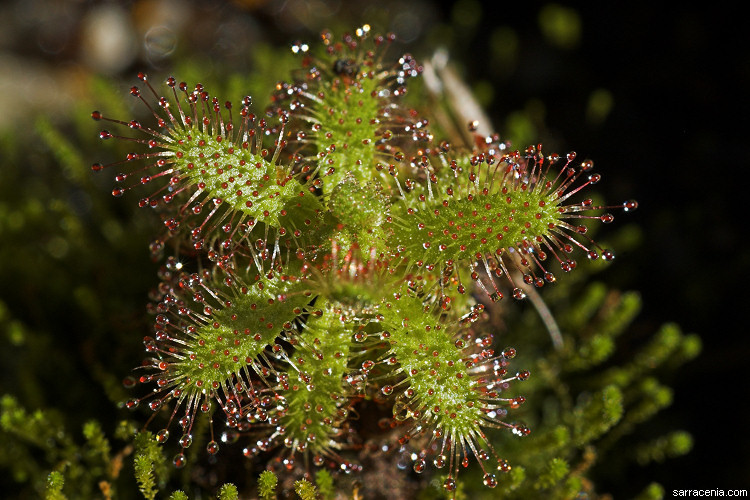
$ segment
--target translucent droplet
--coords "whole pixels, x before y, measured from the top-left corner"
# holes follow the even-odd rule
[[[212,455],[214,455],[218,452],[219,448],[218,442],[214,441],[210,441],[207,445],[207,452]]]
[[[517,435],[523,437],[523,436],[527,436],[532,432],[529,428],[522,424],[518,424],[513,428],[512,432]]]
[[[435,466],[435,467],[439,469],[444,467],[446,463],[447,459],[447,457],[446,456],[441,454],[435,458],[433,462]]]
[[[179,442],[180,446],[184,448],[188,448],[192,443],[193,439],[191,434],[185,434],[180,438]]]
[[[185,429],[189,426],[191,421],[191,417],[186,415],[187,416],[182,417],[179,421],[180,426],[184,429]]]
[[[455,480],[451,477],[449,477],[444,481],[443,486],[447,491],[454,491],[456,488],[456,484]]]
[[[361,470],[361,466],[358,466],[357,464],[350,462],[345,462],[340,465],[341,470],[346,474],[350,474],[352,472],[356,470]]]
[[[638,202],[635,200],[629,200],[623,203],[623,208],[625,212],[635,211],[638,207]]]
[[[163,429],[159,431],[158,431],[155,438],[158,443],[163,443],[167,441],[169,437],[169,432],[167,429]]]
[[[381,392],[385,395],[387,396],[393,393],[393,386],[390,385],[386,385],[381,388]]]
[[[261,439],[256,442],[256,444],[261,451],[267,451],[270,447],[271,442],[267,439]],[[285,438],[285,440],[284,444],[288,447],[290,447]]]
[[[221,435],[221,441],[225,443],[235,443],[239,438],[239,433],[236,431],[231,429],[226,431]]]
[[[426,466],[425,460],[420,458],[414,462],[413,468],[416,473],[421,473],[425,470]]]
[[[184,466],[186,462],[186,458],[184,454],[183,453],[179,453],[174,457],[173,462],[174,467],[179,468],[185,467]]]
[[[164,247],[164,242],[160,240],[156,240],[152,242],[151,243],[149,247],[152,256],[157,256],[163,251]]]
[[[397,401],[393,408],[393,416],[394,420],[398,422],[402,422],[408,419],[412,415],[407,405],[400,401]]]
[[[497,481],[494,475],[489,473],[488,473],[483,476],[483,484],[488,487],[491,488],[495,488],[497,485]]]
[[[514,288],[513,291],[513,297],[517,300],[521,300],[525,298],[526,294],[519,288]]]

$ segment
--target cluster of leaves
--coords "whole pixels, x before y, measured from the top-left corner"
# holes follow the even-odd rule
[[[670,324],[631,359],[617,360],[615,344],[639,308],[638,296],[608,291],[602,283],[585,284],[588,275],[606,266],[612,255],[592,241],[574,219],[611,220],[591,199],[569,206],[567,197],[598,180],[590,162],[542,154],[540,145],[518,153],[494,137],[477,137],[471,148],[456,148],[434,138],[425,115],[407,108],[402,101],[408,80],[420,74],[421,66],[407,54],[389,63],[383,47],[388,41],[362,30],[339,41],[324,33],[320,50],[296,44],[303,68],[290,83],[279,84],[265,119],[252,114],[249,97],[243,100],[238,120],[199,84],[192,88],[168,79],[169,95],[162,99],[143,74],[144,87],[130,90],[147,104],[158,125],[143,125],[137,120],[118,122],[142,134],[119,144],[143,143],[149,152],[127,152],[125,161],[94,165],[94,170],[122,169],[114,195],[162,182],[140,205],[157,209],[165,228],[151,246],[162,282],[153,295],[154,333],[143,340],[149,357],[126,385],[148,384],[149,392],[127,402],[128,407],[149,406],[166,425],[154,435],[142,433],[115,454],[97,422],[84,425],[85,444],[75,445],[52,412],[29,415],[10,398],[3,399],[3,433],[22,450],[43,449],[55,471],[43,476],[33,458],[11,462],[11,446],[5,447],[3,463],[14,464],[18,481],[47,476],[47,497],[60,498],[64,489],[91,496],[95,484],[106,497],[119,475],[122,458],[135,450],[134,475],[145,498],[154,498],[175,472],[163,455],[170,431],[181,430],[173,464],[180,468],[198,461],[199,441],[210,457],[239,439],[251,464],[270,460],[269,468],[280,474],[283,488],[304,498],[333,497],[334,488],[356,493],[355,477],[371,495],[407,496],[419,484],[426,495],[435,487],[459,498],[476,484],[502,489],[507,497],[569,498],[583,492],[597,494],[590,473],[616,442],[669,403],[670,393],[656,377],[697,354],[697,341]],[[658,460],[689,450],[689,436],[674,432],[633,448],[636,461]],[[41,124],[38,131],[65,164],[75,165],[77,153],[50,125]],[[555,280],[549,261],[572,273],[545,293],[545,306],[535,289]],[[259,477],[258,492],[263,499],[275,495],[277,476],[268,471]],[[390,465],[417,473],[385,484],[377,477]],[[461,474],[480,474],[479,481],[455,481],[471,458],[479,464]],[[308,481],[295,481],[313,463],[318,493]],[[511,340],[521,348],[515,362],[527,369],[508,372],[516,349],[503,347]],[[220,489],[220,498],[237,498],[237,489],[229,484]],[[116,98],[107,100],[108,114],[93,113],[99,121],[118,109]],[[596,260],[590,265],[577,264],[572,250]],[[116,437],[133,435],[133,424],[122,423]],[[535,310],[503,297],[532,300]],[[376,416],[359,422],[351,417],[366,411]],[[122,388],[110,387],[112,400],[122,399]],[[505,421],[510,412],[520,413],[525,421]],[[658,486],[649,486],[644,497],[658,497]],[[511,382],[524,380],[524,399]],[[101,131],[101,138],[115,137],[118,132]]]

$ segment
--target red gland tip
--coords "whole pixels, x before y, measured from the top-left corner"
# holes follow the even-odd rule
[[[638,202],[635,200],[628,200],[623,203],[623,207],[624,211],[628,212],[636,210],[638,207]]]

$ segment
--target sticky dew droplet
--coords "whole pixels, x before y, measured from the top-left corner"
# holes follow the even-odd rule
[[[168,440],[169,436],[169,431],[166,429],[162,429],[156,433],[156,437],[155,438],[156,442],[162,444],[166,442]]]
[[[193,440],[192,435],[188,434],[185,434],[180,438],[179,443],[181,447],[186,448],[187,448],[192,444]]]
[[[489,473],[485,473],[483,477],[483,484],[487,487],[491,488],[495,488],[497,485],[497,481],[494,475]]]
[[[219,446],[217,442],[212,440],[207,445],[207,452],[211,455],[215,455],[219,450]]]
[[[454,491],[456,488],[456,484],[455,480],[451,477],[449,477],[444,481],[443,486],[447,491]]]
[[[174,467],[179,469],[184,467],[186,463],[186,458],[184,454],[182,453],[178,453],[173,459],[173,463]]]
[[[635,200],[629,200],[623,203],[623,209],[625,212],[629,212],[634,211],[638,208],[638,202]]]
[[[503,472],[508,472],[512,469],[510,465],[507,461],[503,459],[499,459],[498,461],[497,470]]]

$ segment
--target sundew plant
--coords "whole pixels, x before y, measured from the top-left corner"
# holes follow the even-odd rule
[[[350,472],[361,468],[343,452],[358,445],[348,418],[359,399],[375,399],[392,408],[399,443],[415,447],[414,471],[421,474],[430,462],[447,473],[443,488],[454,491],[459,471],[473,459],[482,470],[484,485],[495,488],[498,474],[513,468],[487,437],[487,429],[505,428],[522,439],[532,431],[513,415],[525,400],[520,383],[530,377],[529,371],[511,366],[515,348],[498,346],[491,331],[483,326],[482,294],[494,303],[507,293],[519,301],[526,296],[519,282],[539,288],[576,267],[575,252],[586,258],[611,260],[614,254],[587,237],[587,221],[612,222],[613,216],[588,199],[573,201],[574,196],[599,180],[591,161],[577,161],[575,153],[545,156],[540,145],[517,151],[495,137],[478,137],[474,149],[455,149],[429,132],[429,121],[402,103],[409,81],[423,70],[409,54],[389,61],[384,50],[393,37],[370,34],[367,26],[338,40],[323,32],[319,51],[296,43],[302,69],[298,79],[277,86],[272,109],[254,113],[250,95],[236,106],[212,96],[199,82],[193,86],[169,76],[162,95],[143,73],[130,92],[151,110],[155,123],[125,122],[95,110],[91,117],[134,130],[131,136],[102,130],[99,137],[134,141],[143,147],[116,164],[93,164],[93,171],[117,169],[115,197],[143,184],[151,188],[138,204],[157,209],[166,230],[151,244],[155,258],[161,258],[168,243],[175,242],[161,273],[153,335],[144,338],[147,357],[138,376],[125,382],[149,387],[125,405],[130,409],[142,405],[169,416],[155,439],[164,444],[176,433],[175,467],[185,467],[196,420],[206,414],[210,427],[206,453],[218,454],[223,442],[247,437],[245,456],[275,449],[286,470],[300,463]],[[632,211],[637,202],[629,201],[617,207]]]
[[[206,470],[241,461],[257,482],[226,476],[231,483],[211,490],[222,498],[292,496],[304,498],[410,498],[420,495],[471,498],[482,494],[514,498],[568,498],[598,495],[588,473],[614,443],[670,402],[654,373],[663,362],[689,359],[696,352],[673,324],[663,328],[633,361],[607,365],[618,336],[638,311],[638,295],[610,291],[587,278],[614,260],[614,251],[592,238],[599,227],[638,207],[634,200],[611,204],[599,202],[591,187],[602,180],[592,161],[571,152],[556,154],[537,144],[517,148],[497,135],[480,135],[474,122],[467,124],[468,141],[458,144],[433,125],[430,106],[409,91],[422,77],[424,66],[409,54],[392,53],[393,34],[379,35],[365,25],[346,35],[323,32],[317,41],[293,43],[298,70],[278,75],[268,108],[258,109],[250,95],[225,102],[200,83],[141,73],[130,91],[146,118],[132,119],[111,114],[105,101],[90,116],[101,124],[100,139],[126,145],[131,151],[115,162],[92,163],[94,174],[114,176],[113,196],[138,205],[162,222],[149,244],[152,257],[160,266],[148,307],[153,328],[142,333],[146,356],[123,381],[132,396],[122,404],[142,429],[116,460],[134,454],[134,474],[143,496],[153,499],[179,471]],[[690,437],[678,432],[637,448],[643,463],[688,451]],[[64,467],[48,476],[47,497],[62,498],[66,487]],[[106,438],[92,426],[86,437],[111,462]],[[191,497],[190,474],[184,478],[173,498]],[[6,399],[4,425],[22,410]],[[659,498],[660,486],[651,484],[642,498]],[[547,329],[549,336],[520,333]]]

